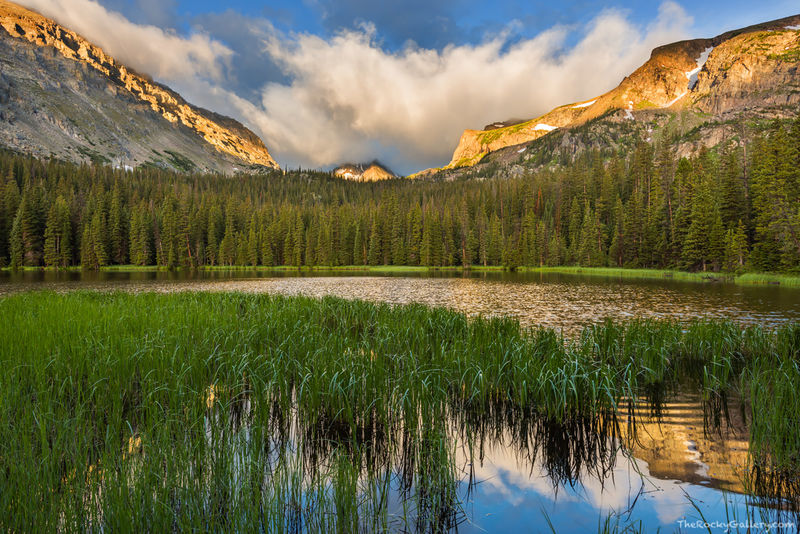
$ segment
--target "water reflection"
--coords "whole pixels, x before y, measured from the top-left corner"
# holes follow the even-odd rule
[[[747,487],[752,478],[747,458],[748,411],[737,411],[738,399],[721,406],[709,404],[696,395],[681,394],[661,406],[642,402],[630,407],[625,418],[609,413],[589,415],[575,414],[559,421],[539,415],[535,410],[498,402],[475,405],[459,403],[387,420],[366,418],[354,426],[341,424],[323,410],[312,414],[293,408],[287,412],[280,401],[268,404],[268,428],[259,427],[259,406],[248,399],[232,403],[229,422],[236,429],[247,429],[247,445],[254,448],[236,453],[245,457],[257,450],[263,437],[269,451],[268,480],[299,485],[303,490],[286,492],[303,496],[290,507],[294,515],[285,519],[299,531],[315,519],[308,517],[332,504],[324,499],[346,483],[357,495],[357,519],[350,518],[352,531],[374,528],[374,514],[385,510],[392,530],[407,532],[451,531],[470,532],[549,531],[548,521],[558,533],[596,532],[599,522],[610,516],[623,517],[624,524],[639,525],[643,531],[678,531],[681,521],[797,522],[797,494],[775,493],[769,486]],[[225,413],[219,407],[212,412],[213,427],[225,426]],[[285,465],[298,466],[298,475],[288,477],[279,471]],[[751,491],[760,494],[764,499],[752,498]]]
[[[16,274],[0,273],[0,295],[32,289],[50,289],[58,291],[81,289],[171,292],[178,291],[235,291],[320,297],[328,295],[396,304],[419,303],[450,308],[470,314],[514,317],[526,326],[542,325],[574,333],[583,326],[608,318],[622,320],[633,317],[674,318],[684,320],[699,318],[729,318],[745,324],[775,325],[787,321],[800,319],[800,294],[795,290],[772,287],[747,287],[728,284],[707,284],[673,281],[622,280],[554,274],[477,273],[457,274],[418,273],[380,276],[343,273],[325,275],[290,272],[211,271],[188,273],[154,272],[114,273],[69,273],[39,272]]]
[[[748,471],[747,452],[748,425],[744,418],[723,418],[719,427],[707,427],[708,408],[697,395],[682,395],[653,412],[653,405],[641,403],[633,407],[628,417],[600,422],[595,418],[558,424],[552,422],[536,433],[533,442],[509,433],[479,442],[480,452],[476,460],[466,453],[460,460],[474,467],[469,479],[474,482],[468,502],[470,519],[463,531],[511,531],[525,525],[538,525],[538,531],[548,531],[546,520],[551,521],[557,533],[597,531],[599,519],[615,514],[624,516],[626,525],[641,522],[645,531],[675,531],[679,526],[678,521],[700,519],[698,509],[708,521],[727,521],[761,514],[762,510],[754,508],[743,481]]]

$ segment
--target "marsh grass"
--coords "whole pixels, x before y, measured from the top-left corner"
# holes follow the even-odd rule
[[[447,531],[465,519],[456,488],[462,475],[455,465],[454,430],[479,458],[484,442],[509,431],[522,456],[541,458],[555,484],[576,484],[587,467],[606,472],[613,466],[619,434],[617,417],[639,400],[657,403],[674,384],[690,382],[709,403],[733,391],[753,404],[752,459],[764,478],[790,480],[798,471],[800,399],[797,394],[800,328],[796,323],[773,330],[715,322],[681,323],[647,320],[589,326],[578,339],[569,340],[549,329],[524,330],[513,320],[472,318],[451,311],[414,305],[395,307],[342,300],[262,295],[187,293],[171,295],[78,292],[63,294],[23,293],[0,300],[0,421],[0,501],[0,527],[12,531],[185,531],[347,532],[384,530]]]
[[[736,277],[735,281],[739,284],[758,285],[779,285],[782,287],[800,287],[800,276],[796,275],[786,275],[762,273],[747,273]]]

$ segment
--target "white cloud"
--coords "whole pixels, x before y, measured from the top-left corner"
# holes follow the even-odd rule
[[[463,128],[479,128],[492,121],[516,117],[534,117],[558,105],[595,96],[610,89],[645,61],[654,47],[685,37],[692,19],[675,3],[664,3],[657,20],[645,29],[636,28],[621,12],[609,11],[592,20],[573,47],[564,49],[571,32],[566,28],[554,28],[528,40],[509,45],[505,34],[476,46],[450,46],[441,51],[410,48],[393,53],[383,50],[376,41],[374,28],[344,32],[329,40],[304,33],[288,39],[276,35],[267,41],[265,49],[285,70],[292,80],[290,85],[271,84],[263,89],[262,112],[254,120],[276,152],[290,158],[321,165],[375,157],[373,140],[386,147],[398,147],[406,160],[391,163],[406,170],[448,161]]]
[[[282,35],[273,30],[264,40],[263,50],[238,51],[239,54],[265,54],[281,68],[291,82],[266,84],[255,103],[233,92],[225,78],[228,63],[238,61],[229,47],[201,32],[186,37],[152,26],[138,25],[90,0],[21,0],[25,4],[79,32],[122,61],[179,90],[189,101],[233,116],[257,131],[282,165],[327,166],[342,162],[379,158],[403,173],[448,162],[462,130],[513,117],[532,118],[566,102],[586,100],[612,88],[646,60],[654,47],[686,37],[692,20],[680,6],[671,2],[662,3],[657,19],[645,28],[633,24],[622,11],[605,11],[584,28],[556,27],[530,39],[511,42],[508,35],[499,35],[479,45],[452,46],[436,50],[409,47],[392,53],[379,45],[374,26],[340,33],[328,40],[311,34]]]
[[[204,34],[196,33],[189,36],[182,36],[155,26],[135,24],[117,12],[111,11],[92,0],[17,0],[20,4],[55,20],[62,25],[80,34],[126,65],[160,80],[171,81],[189,78],[221,80],[225,73],[225,67],[233,53],[228,47]]]

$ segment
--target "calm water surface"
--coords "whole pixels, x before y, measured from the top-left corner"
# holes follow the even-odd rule
[[[146,272],[63,273],[35,272],[18,274],[0,273],[0,295],[35,289],[66,291],[80,289],[170,292],[177,291],[235,291],[321,297],[326,295],[394,304],[420,303],[433,306],[443,306],[473,315],[514,317],[526,326],[541,325],[575,333],[583,326],[609,318],[624,320],[634,317],[673,318],[683,320],[702,318],[727,318],[746,324],[774,325],[800,319],[800,290],[770,286],[739,286],[732,284],[642,280],[538,273],[390,274],[317,272],[312,275],[258,271],[186,273]]]
[[[598,520],[612,516],[624,526],[641,526],[644,532],[708,532],[685,526],[697,521],[742,522],[771,524],[796,520],[791,513],[780,514],[771,506],[763,507],[748,495],[743,479],[747,469],[748,433],[749,427],[746,417],[731,411],[732,417],[714,429],[705,425],[705,411],[698,395],[681,395],[664,405],[660,417],[651,417],[646,407],[641,405],[636,422],[636,438],[631,440],[623,424],[620,436],[611,441],[626,444],[605,454],[594,454],[590,448],[575,443],[586,439],[563,442],[557,437],[537,436],[539,450],[532,452],[507,435],[488,437],[478,458],[464,454],[463,464],[477,482],[471,489],[466,481],[462,483],[466,514],[461,530],[465,532],[551,532],[547,518],[558,533],[598,532]],[[731,532],[748,532],[746,528],[733,528]],[[724,528],[712,528],[711,532],[726,532]],[[761,532],[761,528],[751,528],[750,532]]]

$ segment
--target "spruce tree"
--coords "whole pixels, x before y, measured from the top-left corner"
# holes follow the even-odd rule
[[[128,263],[128,241],[129,231],[128,227],[129,223],[127,214],[125,210],[121,191],[118,183],[115,184],[109,209],[109,220],[108,224],[110,236],[110,262],[120,265]]]
[[[48,213],[45,232],[44,236],[45,240],[44,247],[44,262],[46,266],[55,267],[66,267],[70,265],[71,261],[71,227],[69,206],[60,195],[52,205]]]
[[[16,217],[20,201],[20,193],[16,182],[13,177],[13,173],[10,173],[4,183],[0,184],[0,189],[2,193],[0,200],[0,266],[10,263],[10,241],[13,224]]]
[[[725,244],[725,258],[724,267],[726,271],[733,272],[739,272],[743,270],[746,264],[748,255],[748,247],[747,238],[744,225],[740,220],[738,224],[735,228],[729,228],[726,235]]]
[[[24,264],[25,247],[24,245],[22,227],[23,227],[22,218],[22,210],[20,208],[13,222],[10,234],[9,246],[10,248],[10,267],[15,270],[20,269]]]
[[[247,245],[248,249],[248,261],[250,266],[255,266],[259,265],[260,259],[260,247],[258,227],[259,227],[257,218],[254,213],[251,217],[249,228]]]
[[[109,258],[108,249],[106,242],[108,233],[104,214],[98,210],[93,214],[91,225],[91,240],[94,252],[94,263],[93,268],[99,268],[108,265]]]
[[[410,214],[408,246],[408,265],[421,265],[421,249],[423,237],[423,224],[421,208],[416,204],[412,209]]]
[[[366,265],[365,252],[364,253],[365,246],[363,235],[361,229],[361,225],[357,223],[355,231],[353,251],[353,261],[354,265]]]
[[[227,209],[226,211],[224,235],[219,247],[219,264],[222,265],[232,266],[235,262],[237,249],[236,236],[236,228],[234,216],[232,209]]]
[[[372,266],[380,265],[382,260],[381,233],[380,225],[377,217],[374,217],[372,221],[370,232],[369,241],[368,264]]]
[[[95,270],[99,269],[99,264],[95,255],[95,246],[92,235],[91,221],[84,222],[81,241],[81,267],[85,270]]]
[[[209,211],[208,219],[206,257],[209,264],[213,266],[220,263],[220,242],[225,230],[225,220],[223,219],[222,212],[217,204],[213,204]]]

